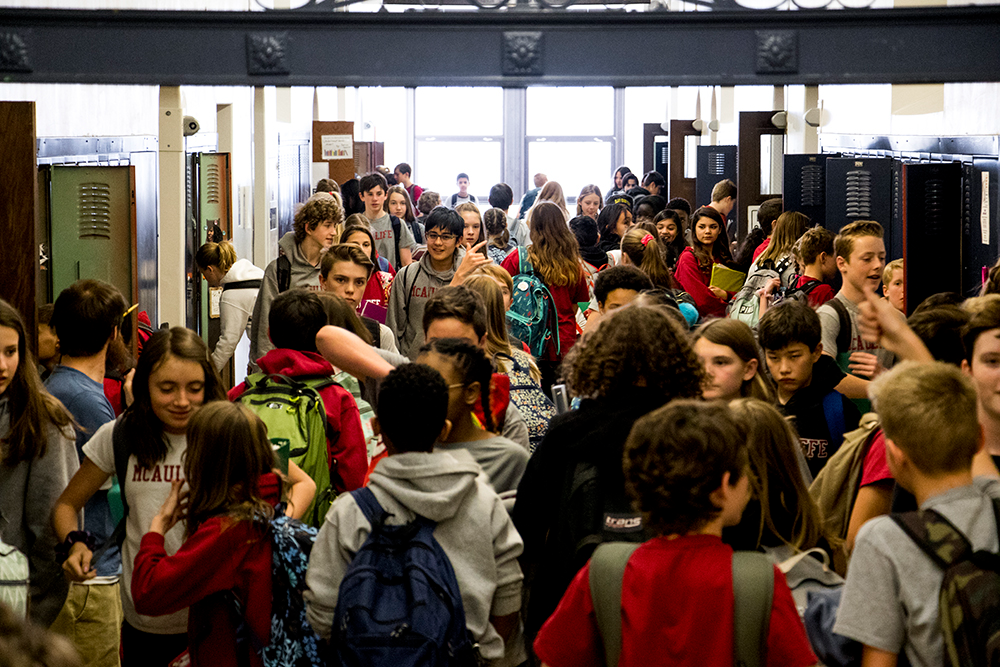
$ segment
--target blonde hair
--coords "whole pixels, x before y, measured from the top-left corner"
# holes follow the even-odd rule
[[[976,415],[978,398],[970,377],[951,364],[940,362],[925,363],[903,362],[874,380],[870,390],[885,436],[904,452],[918,470],[929,475],[959,472],[968,469],[980,445],[981,431]]]
[[[559,207],[568,220],[569,215],[564,194],[561,186],[558,182],[549,180],[545,184],[538,193],[537,201],[541,202],[545,201],[553,203]]]
[[[504,283],[509,293],[513,294],[513,280],[511,275],[503,268],[493,263],[489,263],[481,266],[475,271],[473,275],[481,274],[489,276],[496,280]]]
[[[499,286],[493,277],[484,273],[479,273],[469,277],[462,284],[481,298],[485,308],[486,320],[486,335],[485,352],[497,368],[504,373],[509,373],[508,361],[504,359],[498,359],[496,355],[501,354],[513,357],[514,353],[507,334],[506,319],[502,294]],[[539,382],[541,378],[541,373],[534,361],[530,361],[529,373],[534,381]]]
[[[603,203],[603,199],[601,191],[598,186],[589,183],[582,188],[577,198],[576,211],[577,215],[583,215],[581,201],[588,195],[594,194],[598,197],[599,203],[599,210]]]
[[[807,230],[810,222],[810,218],[801,213],[794,211],[786,211],[780,215],[774,224],[772,240],[768,246],[757,259],[758,265],[765,260],[778,261],[791,253],[795,243]]]
[[[532,244],[528,249],[529,258],[545,284],[551,286],[568,286],[574,284],[580,277],[583,271],[580,261],[578,242],[567,226],[563,211],[554,202],[544,201],[532,207],[528,214],[528,226]]]
[[[195,258],[196,263],[199,269],[204,270],[211,266],[217,266],[222,273],[226,274],[238,258],[235,250],[231,243],[227,241],[222,241],[221,243],[209,242],[202,245],[197,252]]]
[[[887,285],[891,282],[893,274],[896,269],[903,270],[904,268],[904,260],[900,258],[887,263],[882,276],[883,285]]]
[[[842,257],[849,262],[851,253],[853,252],[855,240],[859,238],[867,236],[877,238],[881,240],[884,238],[884,229],[878,222],[865,220],[859,220],[844,226],[837,235],[834,242],[835,251],[836,257]]]

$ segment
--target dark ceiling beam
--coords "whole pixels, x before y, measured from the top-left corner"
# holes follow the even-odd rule
[[[78,83],[333,86],[501,85],[514,87],[535,84],[639,86],[644,85],[745,85],[847,83],[917,83],[1000,81],[1000,6],[973,6],[879,10],[692,12],[552,11],[361,13],[286,11],[230,12],[0,10],[0,78],[5,81]]]

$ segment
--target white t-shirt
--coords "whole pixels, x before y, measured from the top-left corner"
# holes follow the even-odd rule
[[[135,610],[131,593],[131,579],[134,567],[134,560],[139,550],[141,539],[148,530],[152,520],[170,493],[172,480],[183,477],[182,457],[186,447],[186,435],[166,434],[168,445],[166,458],[152,469],[139,468],[135,455],[130,456],[124,490],[129,508],[126,526],[126,537],[123,545],[121,586],[124,617],[135,629],[154,634],[182,634],[187,632],[188,610],[184,610],[173,614],[153,617],[138,614]],[[102,425],[84,446],[83,452],[102,472],[115,474],[113,431],[116,421]],[[184,526],[182,521],[165,534],[165,550],[168,555],[175,554],[184,541]]]

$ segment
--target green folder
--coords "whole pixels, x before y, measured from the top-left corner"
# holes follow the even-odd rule
[[[721,264],[714,264],[711,276],[710,285],[718,287],[728,292],[738,292],[746,280],[747,274],[727,267]]]

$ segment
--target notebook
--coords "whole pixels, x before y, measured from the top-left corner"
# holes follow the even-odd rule
[[[727,267],[721,264],[714,264],[711,276],[710,285],[718,287],[728,292],[737,292],[743,285],[746,279],[747,274]]]

